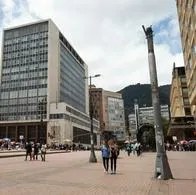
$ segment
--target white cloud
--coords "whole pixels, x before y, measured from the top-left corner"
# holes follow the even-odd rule
[[[38,18],[46,19],[50,18],[54,21],[61,31],[88,65],[89,69],[89,74],[101,74],[102,76],[93,80],[93,83],[98,87],[113,91],[117,91],[131,84],[142,83],[149,83],[148,58],[146,40],[141,25],[155,25],[167,17],[172,17],[167,29],[162,29],[159,35],[164,37],[166,34],[173,42],[172,46],[179,45],[179,43],[175,44],[178,40],[176,38],[179,32],[178,24],[176,14],[175,1],[167,0],[163,1],[151,0],[146,1],[142,0],[106,0],[71,0],[22,0],[18,0],[18,8],[17,17],[13,17],[13,13],[16,12],[14,1],[3,0],[6,4],[6,8],[3,9],[5,16],[3,20],[3,27],[11,26],[33,21]],[[155,51],[159,81],[159,85],[166,84],[171,84],[172,65],[175,60],[177,65],[183,65],[182,54],[172,54],[167,43],[155,44]]]
[[[8,1],[3,1],[2,6],[1,4],[2,7],[1,8],[4,15],[3,23],[4,25],[11,20],[12,20],[12,11],[14,7],[14,2],[11,0],[6,0]]]

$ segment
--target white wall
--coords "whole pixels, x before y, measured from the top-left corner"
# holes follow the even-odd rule
[[[48,106],[48,114],[49,114],[50,110],[49,112],[50,106],[48,105],[52,102],[58,102],[59,100],[59,90],[60,64],[60,57],[59,37],[59,32],[57,28],[54,23],[50,20],[49,21],[49,27],[48,46],[48,100],[47,98]],[[49,115],[48,115],[48,119],[49,119]]]
[[[51,144],[53,140],[54,141],[56,141],[54,142],[60,144],[64,144],[68,143],[64,140],[72,140],[73,138],[73,134],[71,122],[63,119],[53,119],[48,122],[47,129],[48,127],[48,132],[52,135],[55,128],[55,138],[53,139],[48,138],[48,144]]]

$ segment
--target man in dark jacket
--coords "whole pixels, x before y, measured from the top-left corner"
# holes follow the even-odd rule
[[[37,143],[35,143],[34,148],[34,157],[37,161],[38,159],[39,147]]]
[[[30,156],[30,160],[32,160],[32,146],[30,142],[29,143],[27,142],[25,147],[26,151],[26,155],[25,160],[26,162],[28,155]]]

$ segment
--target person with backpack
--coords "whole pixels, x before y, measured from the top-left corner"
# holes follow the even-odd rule
[[[114,143],[110,145],[110,163],[111,167],[110,165],[111,170],[111,174],[116,174],[116,169],[118,154],[118,148],[116,144]]]
[[[109,161],[110,151],[109,146],[107,142],[108,141],[104,141],[103,145],[101,149],[103,162],[104,170],[105,173],[108,173]]]

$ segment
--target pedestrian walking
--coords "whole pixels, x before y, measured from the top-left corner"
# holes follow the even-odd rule
[[[35,160],[34,149],[34,144],[32,144],[32,151],[31,156],[33,160]]]
[[[141,145],[138,141],[135,145],[135,149],[136,149],[137,156],[140,156],[141,152]]]
[[[132,143],[131,146],[133,155],[135,155],[136,151],[136,144]]]
[[[115,143],[111,145],[110,146],[110,162],[111,168],[110,166],[111,170],[111,174],[116,174],[117,159],[118,157],[118,148],[116,144]]]
[[[127,152],[128,156],[130,156],[131,150],[131,144],[129,142],[126,147]]]
[[[42,144],[41,149],[41,157],[42,161],[45,161],[46,151],[46,144]]]
[[[109,161],[110,151],[109,146],[107,142],[108,141],[104,141],[104,142],[101,149],[103,162],[104,170],[105,173],[108,173]]]
[[[38,160],[39,148],[38,144],[36,142],[34,145],[34,160]]]
[[[27,161],[27,157],[30,156],[30,160],[32,160],[32,146],[30,142],[27,142],[25,147],[26,151],[25,161]]]

